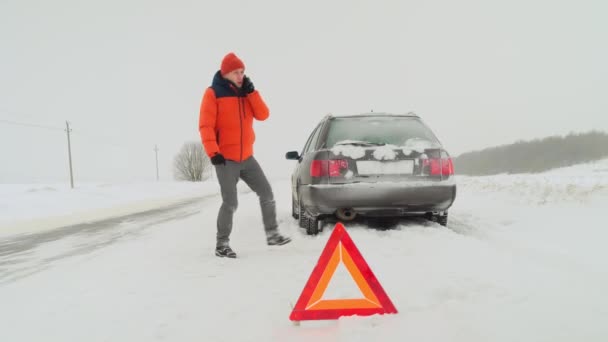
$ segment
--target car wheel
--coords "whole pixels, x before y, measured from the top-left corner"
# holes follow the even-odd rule
[[[307,220],[308,225],[307,226],[306,231],[308,235],[317,235],[319,232],[319,227],[320,221],[318,218],[309,216]]]
[[[439,224],[443,226],[447,226],[448,217],[448,213],[447,212],[443,214],[438,214],[428,213],[425,215],[426,219],[433,222],[437,222]]]
[[[299,214],[296,210],[296,206],[295,201],[292,197],[292,216],[294,219],[298,219],[299,218]]]
[[[307,229],[308,227],[308,218],[302,205],[301,204],[301,199],[298,203],[298,211],[299,227]]]
[[[436,219],[439,224],[443,226],[447,226],[448,218],[448,214],[446,213],[445,215],[437,216]]]

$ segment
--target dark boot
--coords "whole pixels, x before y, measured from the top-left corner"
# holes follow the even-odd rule
[[[228,246],[218,246],[217,248],[216,246],[215,254],[216,256],[221,257],[236,258],[236,253]]]
[[[270,235],[267,238],[267,244],[270,245],[283,245],[288,243],[292,240],[288,237],[283,236],[279,233],[275,233]]]

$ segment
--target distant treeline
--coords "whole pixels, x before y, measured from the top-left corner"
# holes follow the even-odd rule
[[[536,173],[555,168],[568,166],[597,160],[608,157],[608,134],[597,131],[593,131],[586,133],[572,133],[566,136],[555,136],[529,141],[519,141],[513,144],[494,147],[478,151],[464,153],[453,160],[456,173],[466,175],[490,175],[504,173]]]

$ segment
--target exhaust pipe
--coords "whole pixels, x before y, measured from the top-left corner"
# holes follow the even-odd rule
[[[355,218],[357,214],[356,213],[353,209],[349,208],[341,208],[336,211],[336,215],[338,219],[345,221],[351,221]]]

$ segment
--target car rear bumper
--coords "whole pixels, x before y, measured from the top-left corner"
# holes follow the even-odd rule
[[[318,185],[304,185],[300,187],[300,191],[302,203],[308,212],[314,215],[332,215],[339,209],[349,209],[360,215],[377,216],[402,216],[414,214],[423,214],[429,212],[443,212],[448,210],[454,202],[456,194],[456,184],[450,181],[436,182],[404,183],[365,183]]]

